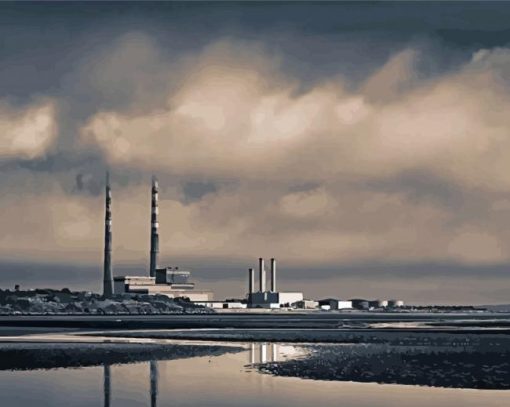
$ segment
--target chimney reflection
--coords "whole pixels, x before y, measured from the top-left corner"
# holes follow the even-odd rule
[[[266,345],[265,343],[260,345],[260,363],[266,363],[267,359],[267,343]]]
[[[276,362],[278,361],[277,354],[277,347],[278,345],[274,343],[271,344],[272,356],[271,360],[272,362]]]
[[[154,361],[150,361],[150,389],[151,407],[157,407],[158,382],[158,366],[157,361],[153,360]]]
[[[279,345],[275,343],[268,344],[266,343],[251,343],[249,353],[249,364],[252,366],[257,363],[278,362]]]
[[[255,343],[251,343],[250,352],[250,364],[253,365],[255,364]]]
[[[110,407],[111,399],[111,374],[110,365],[105,364],[104,367],[103,377],[104,381],[104,407]]]
[[[150,407],[157,407],[158,385],[158,365],[156,360],[149,361],[150,375]],[[107,364],[103,364],[103,383],[104,403],[104,407],[111,407],[111,365]]]

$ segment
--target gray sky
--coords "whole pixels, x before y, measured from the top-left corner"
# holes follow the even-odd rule
[[[101,282],[104,171],[109,168],[113,177],[114,273],[147,272],[149,238],[149,185],[151,173],[159,177],[161,188],[161,262],[192,268],[201,286],[215,289],[218,297],[243,295],[247,271],[259,256],[278,258],[282,289],[302,289],[306,296],[395,297],[416,303],[509,303],[510,281],[510,96],[510,3],[384,3],[40,3],[0,3],[0,231],[0,286],[9,287],[18,282],[26,286],[49,286],[99,290]]]

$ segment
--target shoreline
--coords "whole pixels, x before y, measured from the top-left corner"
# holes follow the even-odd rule
[[[238,328],[281,329],[287,328],[302,329],[310,329],[369,328],[378,324],[378,329],[423,329],[424,325],[429,330],[449,330],[456,331],[460,329],[478,331],[482,329],[495,328],[501,330],[510,328],[510,314],[502,313],[469,314],[459,313],[428,314],[364,313],[298,313],[254,314],[246,314],[234,313],[163,315],[117,315],[91,316],[87,315],[31,316],[0,316],[0,327],[46,329],[52,328],[69,329],[117,330],[164,329]],[[415,324],[414,327],[397,328],[398,323]]]

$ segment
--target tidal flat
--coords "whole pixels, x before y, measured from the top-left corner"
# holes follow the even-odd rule
[[[392,384],[469,389],[510,389],[510,347],[499,347],[493,348],[469,344],[464,346],[410,346],[379,344],[328,344],[303,346],[305,357],[277,362],[258,363],[257,367],[261,372],[279,376],[332,381],[368,382],[383,384]]]
[[[225,353],[242,351],[243,347],[235,346],[225,346],[214,344],[202,344],[198,345],[188,344],[146,343],[113,343],[49,342],[12,342],[8,343],[0,343],[0,370],[27,370],[65,368],[74,368],[92,366],[97,366],[105,364],[127,364],[155,360],[169,360],[205,356],[217,356]]]

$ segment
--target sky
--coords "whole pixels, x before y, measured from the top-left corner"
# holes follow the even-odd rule
[[[217,298],[244,296],[248,267],[256,267],[258,257],[278,258],[279,289],[304,291],[306,297],[373,298],[401,298],[410,303],[475,304],[510,303],[510,3],[488,2],[225,3],[98,2],[38,3],[0,3],[0,287],[65,287],[100,291],[102,282],[102,265],[105,170],[111,171],[113,202],[113,249],[114,275],[148,273],[151,174],[160,180],[160,233],[161,263],[191,269],[200,287],[214,289]]]

